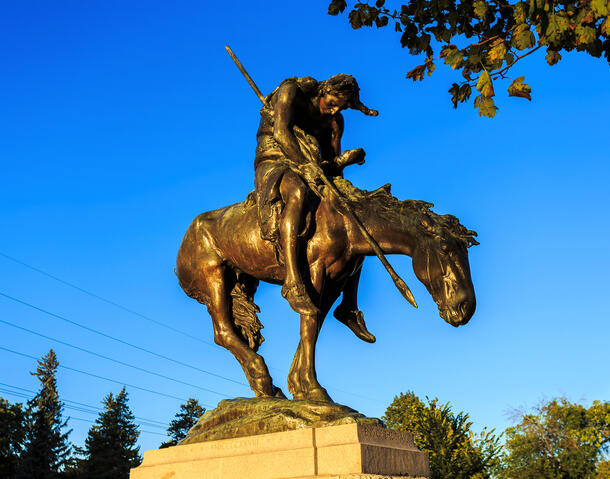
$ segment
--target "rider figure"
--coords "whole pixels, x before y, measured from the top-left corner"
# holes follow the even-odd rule
[[[306,180],[295,170],[294,166],[306,164],[310,161],[303,154],[293,131],[293,126],[297,126],[318,141],[322,167],[328,176],[340,175],[345,165],[363,162],[364,154],[363,149],[349,150],[341,154],[341,140],[344,124],[340,111],[349,108],[356,109],[370,116],[377,116],[377,111],[369,109],[360,102],[358,84],[351,75],[340,74],[320,82],[310,77],[286,79],[267,98],[268,107],[261,110],[261,119],[257,135],[257,146],[255,160],[255,184],[262,237],[275,243],[284,257],[286,275],[281,294],[296,312],[303,314],[316,314],[318,310],[307,293],[298,267],[299,237],[302,233],[308,208],[306,202],[310,189]]]

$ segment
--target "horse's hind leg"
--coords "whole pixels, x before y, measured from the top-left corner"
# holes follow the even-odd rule
[[[271,377],[263,358],[252,350],[235,331],[231,315],[228,291],[231,289],[227,283],[228,276],[223,265],[215,265],[204,272],[207,285],[206,303],[213,322],[215,342],[229,350],[235,357],[241,365],[251,387],[257,397],[273,396],[283,397],[281,390],[273,385]]]

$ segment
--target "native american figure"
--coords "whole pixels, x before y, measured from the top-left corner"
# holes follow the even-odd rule
[[[282,287],[282,295],[296,312],[304,314],[316,314],[318,310],[309,297],[300,273],[302,244],[311,224],[311,216],[319,199],[315,193],[317,180],[313,172],[308,174],[306,166],[313,161],[303,154],[304,139],[295,135],[295,126],[307,135],[307,141],[316,148],[318,166],[327,177],[341,176],[343,168],[351,164],[364,162],[364,150],[358,149],[341,152],[341,139],[345,123],[340,111],[351,107],[371,116],[377,116],[377,111],[368,109],[360,101],[358,84],[351,75],[339,74],[319,83],[311,77],[286,79],[266,99],[266,105],[261,110],[261,119],[257,135],[257,146],[255,158],[255,185],[262,239],[273,242],[280,260],[286,266],[286,277]],[[349,326],[362,339],[373,343],[374,337],[366,330],[361,311],[340,309],[336,313],[337,318]],[[347,294],[357,287],[359,272],[347,287]]]

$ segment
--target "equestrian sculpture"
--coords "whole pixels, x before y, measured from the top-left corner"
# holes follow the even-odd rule
[[[333,315],[364,341],[374,342],[375,338],[368,330],[357,304],[357,293],[361,267],[366,256],[379,256],[406,299],[415,305],[411,293],[386,260],[384,254],[404,254],[412,257],[415,275],[424,284],[438,306],[440,316],[455,327],[467,323],[475,311],[476,303],[466,248],[476,243],[476,233],[465,228],[454,216],[436,214],[430,210],[432,204],[414,200],[400,201],[391,195],[389,184],[371,192],[358,189],[342,176],[347,165],[364,163],[364,151],[360,149],[341,151],[341,137],[344,125],[341,109],[352,108],[371,116],[378,114],[360,102],[358,84],[352,76],[341,74],[319,82],[310,77],[286,79],[267,97],[262,96],[241,65],[236,61],[263,103],[255,159],[255,190],[242,202],[199,215],[188,228],[178,253],[176,272],[181,286],[187,295],[206,305],[213,321],[215,342],[229,350],[240,363],[256,397],[286,397],[274,384],[264,360],[256,351],[263,340],[254,297],[259,281],[282,285],[282,295],[300,316],[300,340],[288,377],[288,388],[294,399],[330,402],[331,398],[317,380],[315,368],[315,344],[325,317],[337,299],[343,296]]]

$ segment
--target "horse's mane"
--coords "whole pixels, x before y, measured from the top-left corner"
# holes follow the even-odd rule
[[[362,190],[356,187],[349,181],[343,178],[335,178],[334,183],[339,190],[350,202],[357,214],[370,215],[373,209],[374,214],[388,221],[403,221],[406,215],[410,221],[414,222],[415,226],[431,235],[443,237],[449,235],[460,242],[464,243],[467,247],[479,244],[474,238],[477,233],[464,227],[454,215],[440,215],[430,210],[434,205],[428,202],[417,200],[399,200],[391,194],[391,185],[387,184],[373,191]]]

